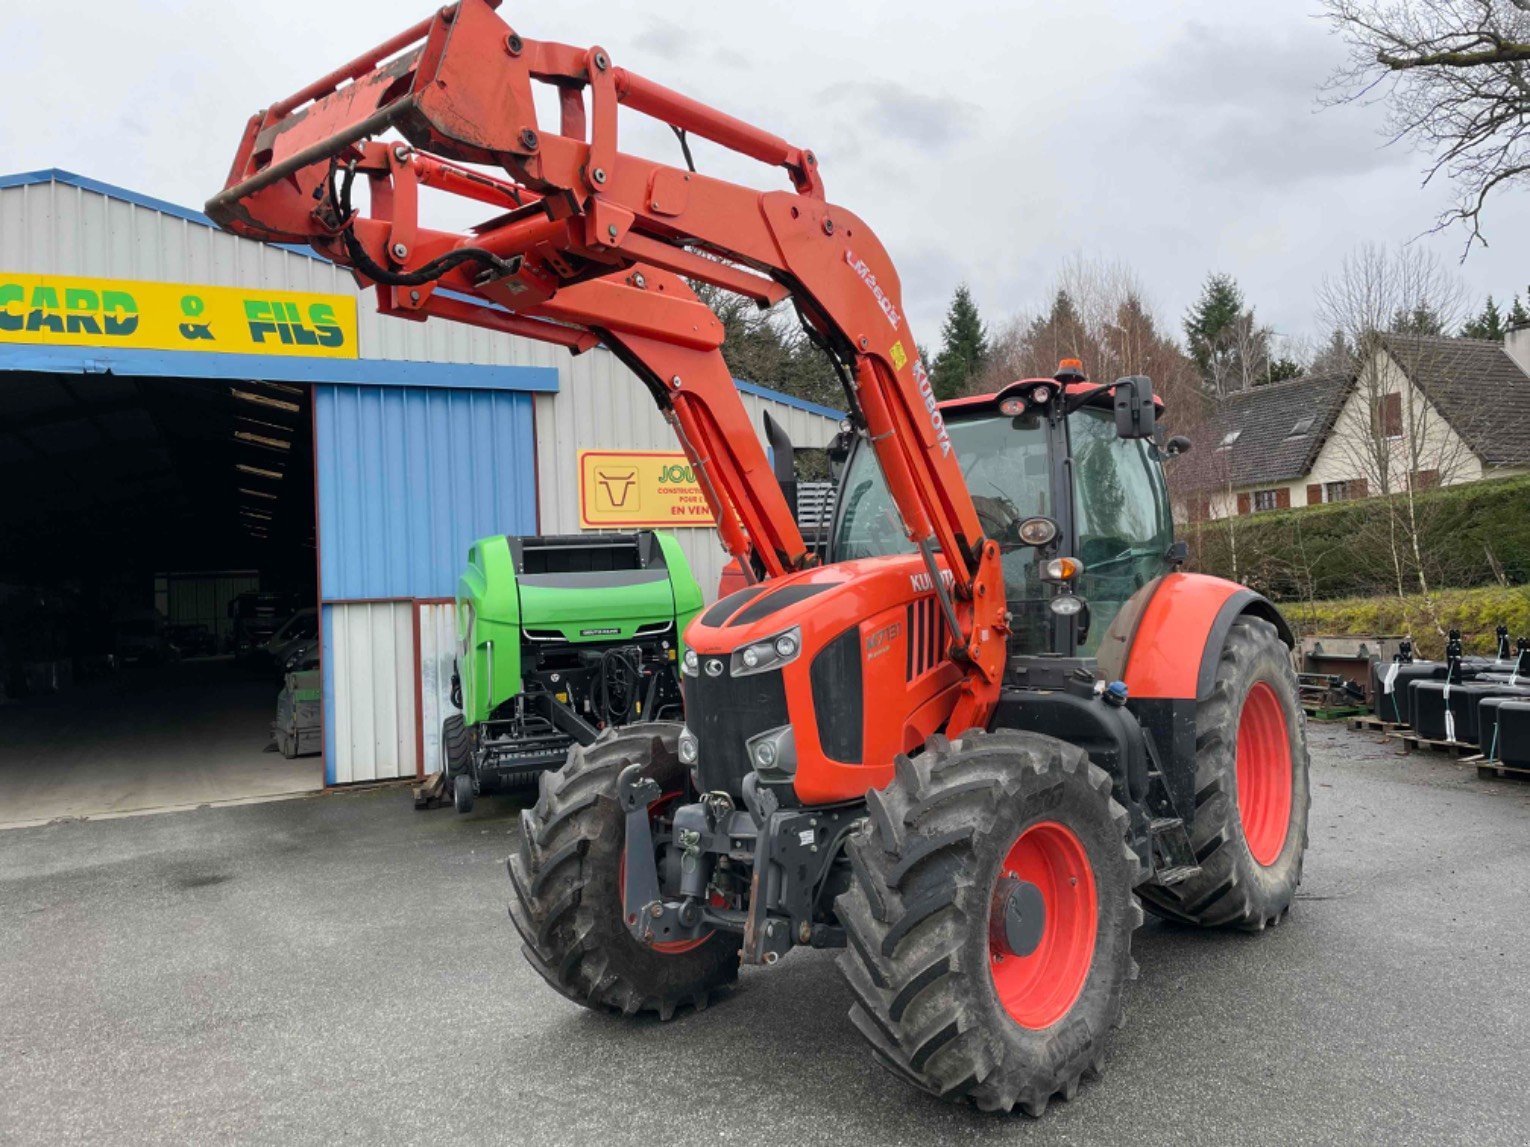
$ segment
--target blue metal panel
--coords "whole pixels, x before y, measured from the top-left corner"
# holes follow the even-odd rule
[[[321,597],[327,601],[387,598],[452,596],[471,541],[487,535],[537,532],[532,397],[519,392],[317,385],[314,389]]]

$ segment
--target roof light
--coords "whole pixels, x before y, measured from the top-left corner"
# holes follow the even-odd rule
[[[1058,527],[1054,520],[1044,517],[1032,517],[1021,522],[1018,528],[1018,535],[1023,543],[1032,546],[1045,546],[1057,537]]]
[[[1068,370],[1072,370],[1082,372],[1083,366],[1081,359],[1075,358],[1064,358],[1059,361],[1058,367],[1059,371]]]
[[[1065,594],[1052,598],[1049,602],[1049,608],[1055,614],[1062,616],[1074,616],[1082,612],[1085,603],[1082,599],[1072,594]]]
[[[1049,582],[1066,583],[1075,580],[1083,571],[1083,564],[1076,559],[1071,557],[1058,557],[1043,563],[1041,570],[1042,579]]]
[[[1026,408],[1026,403],[1022,398],[1016,397],[1004,399],[1000,404],[1000,413],[1007,417],[1015,417],[1023,414]]]

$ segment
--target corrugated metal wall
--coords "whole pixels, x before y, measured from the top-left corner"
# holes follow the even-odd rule
[[[583,449],[646,450],[679,451],[678,443],[643,384],[613,355],[601,348],[570,359],[564,370],[559,394],[535,395],[537,456],[542,533],[576,533],[580,531],[577,451]],[[762,416],[766,410],[787,430],[798,448],[823,448],[838,429],[837,419],[745,392],[741,396],[757,431],[762,431]],[[709,601],[713,598],[727,557],[714,530],[710,529],[679,529],[674,531]]]
[[[57,181],[0,189],[0,268],[21,273],[73,275],[360,295],[349,273],[318,258],[236,237],[202,223]],[[559,348],[450,322],[413,323],[382,317],[369,295],[358,303],[360,357],[443,363],[556,366],[568,356]]]
[[[417,766],[417,711],[413,601],[324,605],[322,617],[325,655],[323,661],[325,774],[326,784],[345,784],[416,776]]]
[[[536,484],[530,395],[515,392],[320,385],[314,387],[321,595],[324,601],[376,598],[452,596],[470,543],[488,534],[536,533]]]
[[[419,680],[421,739],[423,750],[423,774],[441,771],[441,725],[446,716],[459,710],[450,702],[451,678],[457,646],[455,605],[451,603],[418,603]]]

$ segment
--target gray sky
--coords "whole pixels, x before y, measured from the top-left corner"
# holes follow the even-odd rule
[[[860,0],[739,4],[716,0],[657,0],[641,6],[606,0],[509,1],[501,11],[527,37],[606,46],[616,62],[817,150],[830,196],[874,225],[898,263],[915,335],[933,350],[949,293],[965,278],[990,324],[1044,304],[1061,263],[1075,255],[1121,260],[1138,274],[1158,314],[1175,330],[1208,270],[1234,273],[1261,320],[1285,334],[1313,334],[1313,285],[1360,241],[1405,241],[1427,230],[1449,195],[1445,186],[1420,190],[1421,156],[1382,145],[1378,108],[1317,109],[1315,91],[1341,53],[1309,0],[1070,0],[1059,2]],[[425,0],[270,0],[227,4],[195,0],[78,0],[70,5],[6,5],[8,114],[0,118],[0,171],[57,166],[195,207],[220,188],[246,116],[429,13]],[[1487,216],[1490,243],[1458,269],[1474,298],[1507,297],[1530,286],[1525,247],[1530,198],[1501,195]],[[773,186],[770,175],[697,144],[700,168]],[[629,135],[625,147],[680,162],[667,131]],[[1465,236],[1454,230],[1421,241],[1455,266]]]

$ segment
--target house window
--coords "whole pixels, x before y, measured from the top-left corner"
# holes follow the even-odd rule
[[[1308,434],[1311,430],[1315,422],[1315,418],[1311,417],[1306,417],[1296,422],[1289,433],[1287,437],[1299,437]]]
[[[1400,393],[1392,393],[1383,396],[1376,400],[1374,408],[1374,423],[1380,433],[1389,439],[1401,438],[1403,434],[1403,424]]]
[[[1252,504],[1254,512],[1268,511],[1279,508],[1281,490],[1272,489],[1254,491],[1252,497]]]
[[[1353,496],[1350,482],[1346,480],[1323,483],[1323,501],[1327,503],[1340,502],[1350,500]]]
[[[1228,449],[1238,440],[1242,433],[1241,429],[1235,429],[1225,434],[1218,448],[1219,449]]]

